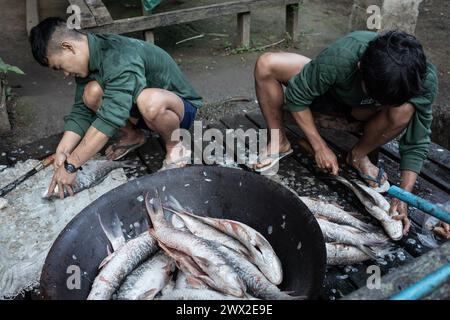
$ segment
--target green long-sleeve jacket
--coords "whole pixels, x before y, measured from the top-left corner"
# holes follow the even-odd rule
[[[162,49],[149,43],[135,39],[112,34],[88,34],[89,54],[89,76],[85,78],[76,78],[76,85],[75,101],[71,113],[66,117],[64,130],[74,132],[83,137],[91,125],[106,135],[110,137],[120,128],[124,126],[130,115],[130,110],[144,88],[158,88],[168,90],[189,101],[194,107],[199,108],[203,105],[202,99],[195,91],[173,59]],[[86,107],[83,101],[83,94],[86,83],[95,79],[102,88],[104,93],[101,107],[95,113]]]
[[[301,72],[290,80],[285,93],[286,109],[292,111],[301,111],[309,107],[315,98],[320,96],[329,91],[334,97],[350,108],[368,103],[371,99],[364,92],[362,86],[362,77],[358,67],[358,63],[368,46],[369,42],[376,37],[377,33],[365,31],[356,31],[340,39],[321,52],[318,56],[303,68]],[[407,127],[406,131],[400,140],[400,147],[401,158],[400,169],[413,171],[419,173],[426,158],[430,141],[432,117],[432,104],[437,94],[438,88],[437,69],[429,62],[425,81],[426,93],[422,95],[414,97],[407,102],[415,106],[415,112]]]

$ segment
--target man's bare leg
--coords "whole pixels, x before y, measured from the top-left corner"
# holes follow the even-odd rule
[[[123,148],[123,146],[137,145],[145,143],[145,137],[143,133],[139,130],[137,130],[134,126],[137,120],[138,119],[130,118],[127,122],[126,126],[121,129],[122,136],[118,142],[108,147],[105,152],[106,155],[109,160],[112,160],[117,158],[125,152],[126,152],[126,148]],[[90,81],[86,86],[84,90],[83,99],[86,106],[95,112],[96,112],[102,103],[103,91],[100,85],[95,81]]]
[[[265,154],[273,154],[288,151],[291,147],[289,142],[286,136],[283,124],[283,114],[284,94],[282,85],[286,85],[291,78],[300,72],[305,65],[311,61],[309,58],[297,54],[280,52],[282,53],[265,53],[258,58],[255,69],[255,83],[256,95],[262,112],[267,123],[268,129],[276,129],[280,130],[278,145],[275,143],[270,142]],[[268,159],[256,165],[256,168],[261,168],[266,166],[272,162]]]
[[[390,107],[384,108],[373,115],[368,114],[368,117],[365,119],[360,115],[358,120],[369,120],[365,126],[363,135],[358,142],[349,153],[347,157],[347,163],[364,174],[375,178],[378,176],[379,170],[369,159],[367,155],[374,150],[397,137],[406,127],[414,113],[415,109],[411,104],[407,103],[398,107]],[[373,187],[377,186],[375,182],[367,181]],[[383,183],[387,178],[386,174],[380,183]],[[355,118],[359,115],[352,113]]]
[[[142,91],[137,100],[138,107],[148,127],[160,134],[164,141],[167,153],[165,160],[167,164],[175,164],[180,167],[185,166],[189,160],[185,159],[190,156],[190,151],[185,148],[180,141],[173,141],[171,136],[175,130],[180,128],[180,124],[184,116],[184,104],[181,98],[168,90],[150,88]]]

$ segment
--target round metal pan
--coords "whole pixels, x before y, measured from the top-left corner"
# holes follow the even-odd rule
[[[147,192],[154,193],[157,188],[163,201],[170,195],[174,196],[182,205],[198,215],[237,220],[252,227],[264,235],[271,244],[282,262],[284,277],[280,289],[313,299],[319,294],[324,279],[326,263],[325,243],[319,226],[312,214],[296,195],[279,184],[260,175],[235,169],[210,166],[193,166],[188,168],[170,170],[149,175],[129,182],[107,193],[92,203],[77,215],[65,228],[58,237],[47,256],[41,277],[41,294],[44,299],[85,299],[98,272],[97,268],[107,254],[108,239],[103,231],[99,222],[99,215],[102,221],[112,221],[114,214],[118,216],[127,233],[130,226],[144,217],[149,220],[142,197]]]

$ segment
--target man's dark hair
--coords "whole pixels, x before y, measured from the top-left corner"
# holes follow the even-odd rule
[[[68,28],[65,21],[63,19],[55,17],[49,17],[42,21],[37,25],[31,29],[29,40],[35,60],[44,66],[48,66],[48,55],[61,49],[59,45],[60,41],[64,39],[80,39],[82,34],[76,30]]]
[[[427,69],[427,62],[422,46],[415,37],[404,32],[396,31],[389,31],[370,42],[366,51],[363,55],[360,62],[360,68],[366,89],[370,97],[376,100],[383,105],[393,105],[398,106],[406,102],[413,97],[424,92],[425,89],[423,85]]]

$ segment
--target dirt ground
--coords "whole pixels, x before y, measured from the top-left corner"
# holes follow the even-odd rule
[[[284,8],[260,9],[252,13],[252,46],[250,50],[236,49],[234,45],[236,37],[236,16],[230,16],[157,29],[155,33],[157,44],[169,52],[205,99],[207,106],[200,112],[199,117],[212,122],[222,116],[256,108],[253,78],[253,69],[256,60],[263,50],[257,49],[284,39]],[[25,76],[9,76],[9,82],[16,97],[11,105],[12,133],[0,138],[0,152],[61,131],[63,126],[63,117],[70,112],[74,91],[74,79],[64,78],[63,74],[41,67],[33,60],[26,37],[25,24],[25,1],[0,0],[0,56],[7,62],[18,66],[26,72]],[[444,129],[450,125],[450,117],[448,111],[450,96],[450,52],[447,39],[450,32],[450,2],[446,0],[425,0],[422,6],[416,33],[426,50],[428,57],[438,68],[440,79],[440,94],[434,106],[435,114],[433,133],[434,141],[450,148],[450,134]],[[282,50],[296,52],[313,57],[328,44],[348,32],[348,21],[353,0],[326,1],[320,0],[304,0],[301,16],[301,36],[299,46],[293,47],[288,41],[265,50],[277,51]],[[114,0],[104,0],[114,18],[130,17],[140,14],[139,0],[118,1]],[[41,0],[40,17],[57,16],[65,17],[66,1],[48,0]],[[223,0],[168,0],[154,12],[169,10],[215,2],[223,2]],[[205,35],[199,38],[181,43],[177,42],[199,35]],[[142,32],[129,35],[142,39]],[[239,102],[230,102],[231,97]]]

